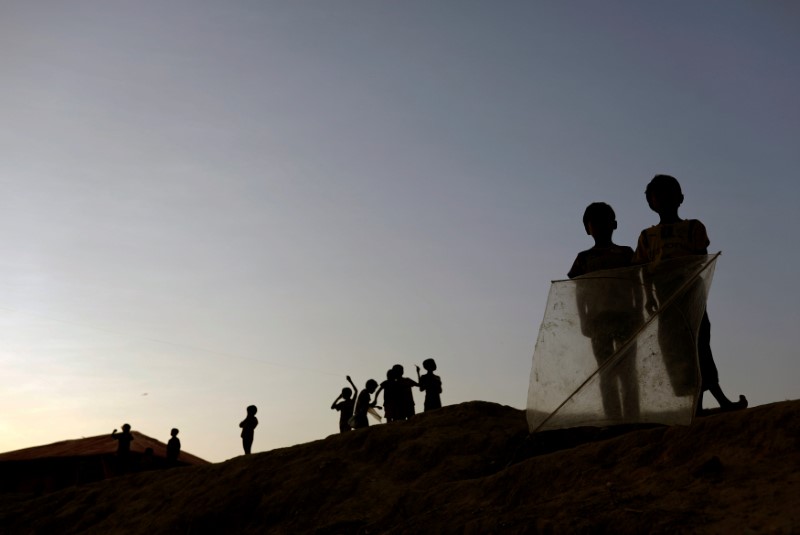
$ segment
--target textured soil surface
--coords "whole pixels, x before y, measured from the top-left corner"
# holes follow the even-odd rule
[[[310,443],[233,459],[223,463],[134,474],[41,496],[0,495],[0,533],[469,533],[800,533],[800,401],[787,401],[699,419],[689,427],[638,426],[629,428],[581,429],[542,433],[529,437],[523,411],[485,402],[472,402],[446,407],[399,424],[380,425]]]

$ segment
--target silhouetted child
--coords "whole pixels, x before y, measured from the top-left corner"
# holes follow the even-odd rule
[[[375,407],[376,404],[371,400],[371,395],[377,391],[378,384],[375,380],[371,379],[366,382],[365,388],[358,395],[355,407],[352,421],[353,423],[352,427],[355,429],[365,428],[369,426],[369,423],[367,415],[370,408]]]
[[[402,365],[397,364],[393,366],[393,372],[395,377],[397,392],[397,403],[395,420],[405,420],[411,418],[415,413],[415,404],[413,396],[412,387],[418,386],[418,383],[409,378],[403,376],[404,370]]]
[[[396,370],[391,369],[386,372],[387,379],[380,384],[378,389],[375,394],[375,401],[383,391],[383,402],[384,416],[388,422],[392,422],[397,419],[399,403],[398,397],[399,393]]]
[[[247,407],[247,417],[238,426],[242,429],[241,436],[245,455],[249,455],[251,453],[251,449],[254,438],[254,431],[258,424],[258,419],[254,416],[257,412],[257,408],[254,404]]]
[[[166,455],[167,465],[172,466],[177,465],[178,458],[180,454],[181,446],[180,440],[177,436],[179,432],[178,428],[173,428],[170,433],[171,437],[167,444]]]
[[[130,467],[130,445],[134,438],[131,432],[131,426],[125,422],[122,427],[122,432],[118,433],[116,428],[112,432],[112,439],[118,440],[117,457],[118,472],[123,473],[127,471]]]
[[[416,366],[419,387],[420,391],[425,392],[424,411],[427,411],[441,408],[441,402],[440,395],[442,391],[442,385],[440,377],[433,373],[437,368],[434,359],[428,358],[423,361],[422,366],[428,372],[424,375],[420,376],[420,367]]]
[[[616,284],[607,286],[606,291],[597,284],[592,284],[590,294],[578,280],[576,294],[578,311],[582,333],[591,339],[592,349],[598,366],[602,366],[631,338],[632,332],[641,320],[641,287],[632,281],[629,286],[622,281]],[[593,247],[578,254],[568,274],[571,279],[597,271],[628,267],[632,266],[633,249],[613,243],[612,235],[617,226],[615,214],[611,206],[601,202],[594,202],[587,207],[583,216],[583,223],[586,233],[594,239],[595,243]],[[639,395],[635,356],[637,347],[632,343],[615,364],[601,371],[599,375],[603,409],[608,419],[614,420],[637,421],[639,416]]]
[[[353,388],[353,390],[347,387],[343,388],[341,393],[336,399],[331,406],[332,410],[340,411],[339,422],[339,427],[341,434],[351,430],[349,420],[354,414],[355,401],[354,390],[357,397],[358,391],[351,379],[350,376],[346,376],[347,380]],[[341,398],[342,402],[338,402]]]
[[[118,441],[117,455],[128,455],[130,451],[130,444],[134,439],[131,432],[131,427],[128,423],[122,425],[122,432],[118,433],[116,428],[112,432],[112,438]]]
[[[684,199],[679,182],[674,177],[667,175],[656,175],[649,183],[645,192],[649,207],[660,216],[660,223],[641,231],[633,261],[640,264],[651,263],[655,265],[663,260],[693,255],[706,255],[710,243],[704,224],[696,219],[683,220],[679,217],[678,210]],[[710,322],[704,310],[697,338],[698,359],[701,377],[701,391],[697,406],[697,414],[702,412],[703,391],[710,391],[723,410],[734,410],[748,407],[746,398],[740,395],[738,403],[730,401],[720,388],[718,373],[710,347]],[[681,386],[681,382],[687,382],[681,377],[687,375],[686,364],[692,364],[687,358],[686,349],[678,346],[673,339],[671,327],[662,329],[661,317],[659,323],[659,340],[676,394],[689,395]],[[655,311],[659,300],[667,296],[659,296],[659,288],[651,283],[648,287],[646,307],[649,311]],[[690,293],[699,289],[689,289]]]

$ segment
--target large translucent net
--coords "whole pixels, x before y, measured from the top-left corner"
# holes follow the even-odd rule
[[[685,257],[643,266],[595,272],[572,280],[554,281],[551,286],[546,309],[534,352],[527,406],[527,417],[531,432],[581,426],[604,426],[633,423],[691,424],[701,384],[697,348],[697,337],[718,254]],[[647,308],[648,295],[652,295],[658,306],[652,314]]]

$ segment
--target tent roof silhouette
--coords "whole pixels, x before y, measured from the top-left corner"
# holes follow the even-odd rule
[[[112,439],[110,434],[66,440],[50,444],[26,448],[0,454],[0,462],[13,461],[25,461],[49,458],[80,457],[110,455],[116,454],[118,442]],[[131,452],[143,454],[147,448],[152,448],[154,457],[166,457],[166,444],[141,433],[137,431],[131,431],[134,438],[130,446]],[[180,462],[195,465],[211,464],[207,461],[183,450],[180,455]]]

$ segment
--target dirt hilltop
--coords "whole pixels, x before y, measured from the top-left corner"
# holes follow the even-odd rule
[[[375,426],[322,440],[209,465],[142,473],[69,489],[36,498],[24,496],[0,496],[0,533],[364,533],[687,533],[797,533],[800,529],[800,401],[788,401],[700,419],[688,428],[655,426],[612,430],[579,429],[528,436],[523,410],[477,401],[443,408],[399,424]]]

